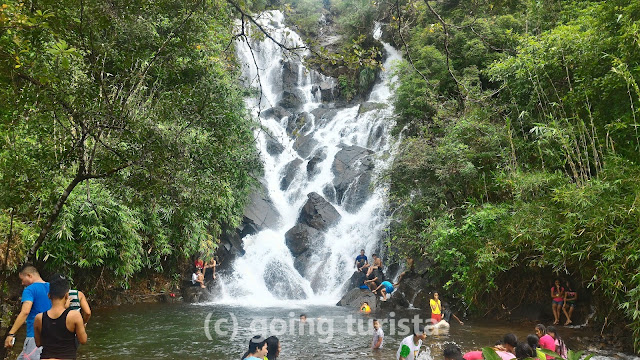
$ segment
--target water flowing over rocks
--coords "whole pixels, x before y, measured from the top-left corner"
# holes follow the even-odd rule
[[[235,303],[277,304],[284,299],[296,300],[323,298],[326,304],[334,304],[343,295],[344,283],[350,278],[354,258],[361,248],[377,252],[388,221],[386,214],[386,191],[372,187],[374,177],[390,165],[395,151],[389,137],[394,119],[390,88],[392,74],[384,70],[371,92],[367,104],[349,103],[341,99],[337,80],[305,67],[302,58],[312,56],[309,52],[285,55],[279,46],[267,38],[259,40],[250,36],[237,42],[238,57],[242,63],[243,81],[247,87],[260,90],[261,97],[247,98],[246,103],[255,116],[259,114],[261,128],[255,132],[257,145],[264,165],[264,181],[269,197],[261,198],[260,209],[252,210],[250,226],[243,224],[226,243],[233,249],[242,238],[243,254],[233,261],[231,271],[221,277],[221,286],[225,292],[217,301]],[[284,15],[278,11],[267,11],[257,20],[279,42],[290,48],[304,45],[298,35],[284,24]],[[383,69],[392,69],[394,59],[400,59],[399,52],[386,44],[389,62],[383,65]],[[274,227],[264,225],[275,222],[272,215],[258,216],[265,211],[276,210],[280,215],[278,224]]]
[[[364,204],[371,192],[369,186],[371,182],[374,163],[371,156],[374,152],[359,146],[348,146],[339,151],[335,156],[332,168],[335,177],[333,181],[336,193],[338,204],[342,204],[348,211],[355,211]]]

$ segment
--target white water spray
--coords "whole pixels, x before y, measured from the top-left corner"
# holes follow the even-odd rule
[[[243,238],[245,254],[234,262],[232,275],[221,280],[224,291],[214,302],[250,306],[290,306],[310,304],[335,304],[341,295],[343,285],[354,271],[354,258],[362,247],[369,254],[379,249],[387,221],[385,214],[387,189],[385,184],[369,187],[373,189],[363,202],[355,205],[351,199],[356,190],[358,178],[348,187],[342,199],[335,198],[333,161],[336,155],[345,147],[356,146],[370,150],[374,177],[389,166],[393,159],[394,143],[389,133],[394,124],[390,85],[394,80],[391,75],[392,63],[400,59],[399,53],[390,45],[383,43],[387,56],[380,79],[371,92],[367,112],[358,104],[339,108],[330,103],[321,103],[320,84],[335,84],[335,80],[308,69],[299,60],[308,54],[287,54],[275,43],[269,39],[259,41],[237,42],[238,55],[243,65],[245,84],[262,94],[246,101],[255,116],[273,107],[286,103],[291,111],[285,117],[261,115],[260,122],[263,128],[256,132],[257,142],[264,166],[264,183],[270,198],[281,215],[279,226]],[[339,222],[325,233],[323,238],[312,244],[302,265],[304,277],[296,268],[296,260],[285,243],[285,233],[295,225],[301,209],[311,191],[323,195],[341,215]],[[296,33],[284,25],[284,17],[280,11],[270,11],[261,15],[258,21],[277,41],[290,47],[302,46],[303,42]],[[300,129],[287,131],[290,120],[302,113],[307,123]],[[282,145],[281,153],[269,154],[268,143],[275,141]],[[316,154],[314,174],[306,171],[308,163]],[[282,186],[283,177],[288,174],[288,186]],[[336,115],[323,118],[321,114],[328,112]],[[379,38],[381,32],[377,26],[375,35]],[[292,97],[298,104],[290,104]]]

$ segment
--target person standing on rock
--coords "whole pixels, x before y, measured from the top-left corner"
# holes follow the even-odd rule
[[[364,272],[364,271],[369,265],[367,256],[365,254],[365,250],[361,249],[360,253],[361,254],[356,257],[355,261],[355,265],[358,272]]]
[[[426,335],[424,331],[424,327],[420,325],[417,330],[414,326],[414,333],[403,339],[397,351],[396,360],[414,360],[416,359],[422,345],[422,341],[426,339]]]
[[[382,349],[383,347],[384,332],[383,331],[378,320],[374,318],[373,323],[373,325],[374,329],[372,343],[372,349]]]

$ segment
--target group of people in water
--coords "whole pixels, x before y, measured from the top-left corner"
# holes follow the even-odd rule
[[[44,281],[35,267],[31,265],[25,265],[18,274],[23,286],[21,310],[5,339],[4,348],[9,348],[14,346],[17,331],[26,323],[26,336],[23,347],[18,359],[32,360],[47,359],[76,359],[78,344],[85,344],[87,340],[86,326],[91,316],[91,310],[84,294],[76,289],[70,289],[70,283],[66,276],[59,274],[53,275],[48,283]]]

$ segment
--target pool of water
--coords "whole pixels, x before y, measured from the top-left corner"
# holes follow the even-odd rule
[[[353,309],[331,306],[319,306],[288,304],[284,307],[256,308],[214,304],[143,304],[95,310],[87,329],[89,342],[79,348],[78,359],[240,359],[252,335],[278,335],[282,346],[281,359],[394,359],[399,342],[409,334],[412,320],[417,317],[424,321],[425,314],[419,310],[385,314],[361,314]],[[523,339],[534,330],[527,325],[475,320],[459,325],[455,320],[450,329],[430,331],[422,349],[427,353],[420,359],[442,359],[442,347],[448,343],[455,343],[464,351],[474,350],[491,345],[510,331]],[[371,351],[372,320],[379,316],[384,321],[382,327],[385,333],[384,349],[380,351]],[[582,329],[567,329],[560,327],[559,331],[571,349],[575,338],[588,335]],[[308,321],[302,324],[298,317],[303,313],[307,315]],[[617,357],[612,354],[598,358]]]

